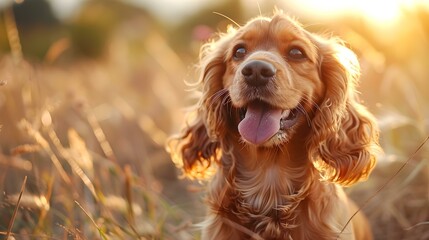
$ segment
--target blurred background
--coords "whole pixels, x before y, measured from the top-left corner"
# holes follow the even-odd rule
[[[429,133],[429,2],[421,0],[334,0],[328,1],[306,0],[263,1],[150,0],[0,0],[0,239],[68,239],[199,239],[199,234],[192,225],[203,219],[202,184],[179,179],[180,173],[172,163],[164,147],[166,138],[180,129],[187,106],[195,102],[185,83],[195,81],[195,67],[200,46],[216,32],[223,31],[232,23],[229,18],[240,24],[257,15],[271,16],[275,6],[298,18],[308,30],[317,33],[340,36],[359,57],[362,69],[360,92],[365,105],[377,116],[381,130],[381,144],[385,151],[368,181],[346,189],[367,215],[370,220],[376,239],[429,239],[429,145],[415,152]]]

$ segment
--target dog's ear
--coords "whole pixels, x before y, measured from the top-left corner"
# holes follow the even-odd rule
[[[196,115],[195,119],[182,130],[182,134],[171,139],[168,145],[169,150],[173,158],[177,165],[183,168],[185,175],[191,178],[203,179],[213,174],[212,162],[220,163],[221,153],[221,144],[228,131],[229,97],[228,93],[223,85],[223,77],[226,68],[225,61],[228,44],[230,39],[230,34],[222,37],[218,40],[204,45],[201,50],[199,69],[200,69],[200,76],[199,80],[195,86],[201,91],[201,96],[195,110]]]
[[[366,179],[375,165],[376,158],[376,154],[379,148],[378,141],[378,130],[375,119],[369,111],[359,103],[355,87],[360,75],[360,69],[358,61],[354,53],[350,50],[339,43],[325,40],[325,42],[319,42],[319,49],[321,53],[320,66],[320,76],[326,88],[323,100],[312,122],[312,136],[310,140],[310,156],[314,161],[315,165],[326,179],[344,185],[350,185],[362,179]]]
[[[218,162],[220,158],[219,142],[211,140],[208,136],[206,126],[200,117],[197,117],[194,122],[184,127],[181,134],[170,139],[168,143],[168,149],[176,166],[182,168],[186,177],[193,179],[204,179],[212,175],[210,169],[213,169],[211,165],[212,162]]]

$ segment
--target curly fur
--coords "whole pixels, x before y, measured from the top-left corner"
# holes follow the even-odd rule
[[[186,176],[195,179],[205,179],[209,181],[207,196],[208,217],[202,224],[204,239],[371,239],[371,233],[363,215],[357,215],[349,226],[340,234],[341,230],[356,208],[345,195],[340,185],[346,186],[367,178],[375,164],[375,154],[378,149],[378,130],[373,117],[360,103],[355,89],[359,78],[359,65],[355,55],[338,40],[325,38],[306,31],[298,23],[282,13],[277,11],[272,18],[257,18],[238,29],[234,29],[202,47],[200,63],[201,74],[198,82],[202,95],[195,109],[194,119],[185,126],[181,134],[173,137],[169,143],[169,150],[176,164],[183,169]],[[262,90],[256,93],[260,98],[288,108],[296,106],[305,113],[297,124],[285,135],[279,135],[270,140],[269,144],[259,146],[251,144],[242,139],[237,129],[241,111],[250,94],[246,93],[246,85],[236,76],[242,64],[231,58],[234,46],[239,41],[254,49],[245,57],[269,61],[278,69],[275,82],[265,88],[267,94],[262,96]],[[296,39],[305,47],[307,58],[304,62],[294,62],[284,58],[282,51],[283,45]]]

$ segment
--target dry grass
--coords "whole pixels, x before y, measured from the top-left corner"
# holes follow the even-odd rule
[[[154,32],[138,40],[144,51],[134,55],[135,49],[127,48],[129,44],[125,38],[113,37],[105,60],[98,61],[86,60],[76,61],[66,65],[28,62],[18,54],[5,55],[0,58],[0,78],[3,84],[0,88],[0,147],[0,188],[2,192],[0,210],[0,235],[7,236],[12,239],[192,239],[190,228],[191,215],[181,208],[179,204],[185,205],[193,200],[186,196],[184,184],[178,183],[175,170],[163,148],[168,131],[181,121],[180,94],[172,89],[183,89],[184,68],[179,60],[166,62],[157,55],[161,50],[170,59],[179,59],[158,33]],[[61,56],[63,49],[55,50],[55,44],[49,54],[53,56]],[[25,191],[20,191],[20,184],[28,176]]]
[[[2,57],[0,64],[0,71],[8,81],[2,88],[1,94],[2,102],[1,130],[0,181],[2,192],[0,212],[0,233],[5,235],[11,233],[7,227],[13,223],[12,236],[16,239],[54,238],[77,239],[175,239],[179,236],[183,239],[191,238],[185,227],[178,230],[177,225],[187,225],[191,218],[163,195],[164,188],[178,193],[180,186],[168,188],[164,185],[175,184],[175,173],[162,144],[166,135],[154,122],[149,110],[141,110],[128,104],[133,97],[140,98],[137,91],[126,96],[131,99],[122,99],[115,89],[128,83],[115,82],[108,67],[95,63],[86,63],[67,70],[60,68],[31,65],[23,60],[17,63],[9,57]],[[23,194],[19,190],[19,184],[28,175],[27,187]],[[153,99],[135,99],[136,103],[156,101]],[[161,180],[154,177],[170,175]]]
[[[187,76],[189,65],[181,61],[187,57],[171,48],[164,36],[155,31],[129,41],[125,32],[120,29],[112,38],[105,58],[99,61],[81,60],[65,65],[53,64],[66,48],[51,47],[48,62],[36,63],[22,58],[17,38],[11,42],[13,54],[0,56],[0,191],[0,234],[11,239],[194,239],[196,234],[192,226],[203,218],[203,205],[196,193],[189,193],[188,182],[177,180],[177,173],[164,149],[165,138],[182,122],[182,109],[189,101],[184,95],[184,80],[193,77]],[[369,180],[347,190],[360,206],[374,195],[363,210],[369,218],[377,239],[429,239],[429,148],[426,144],[395,177],[394,175],[405,163],[428,134],[429,121],[428,97],[429,56],[420,52],[429,53],[428,29],[421,27],[421,21],[415,17],[406,23],[418,40],[410,58],[401,56],[394,60],[386,49],[375,48],[368,35],[344,27],[340,32],[360,55],[364,71],[361,90],[368,106],[378,117],[382,131],[382,145],[385,151]],[[24,190],[23,179],[27,179]]]

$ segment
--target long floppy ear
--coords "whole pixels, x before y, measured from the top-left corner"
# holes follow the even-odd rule
[[[220,158],[219,142],[211,140],[208,135],[206,127],[200,117],[197,117],[194,122],[184,127],[181,134],[172,137],[168,142],[167,148],[171,155],[173,161],[177,167],[182,168],[185,175],[191,179],[204,179],[210,177],[213,172],[213,168],[211,168],[211,164],[213,161],[218,162]]]
[[[223,77],[225,70],[225,53],[230,36],[223,36],[218,41],[205,44],[201,49],[200,62],[200,77],[195,86],[201,90],[201,96],[196,106],[194,120],[183,128],[181,134],[170,139],[167,148],[177,166],[183,169],[186,176],[192,179],[204,179],[211,176],[215,170],[213,167],[212,162],[220,163],[221,151],[221,143],[226,134],[227,128],[227,119],[229,99],[227,92],[223,86]]]
[[[366,179],[375,165],[377,151],[379,150],[378,139],[378,128],[375,120],[372,114],[366,110],[366,108],[359,103],[355,87],[360,76],[360,69],[358,61],[353,52],[336,41],[330,40],[322,40],[325,42],[319,41],[319,49],[322,54],[320,61],[320,76],[326,87],[324,98],[312,122],[312,128],[313,134],[310,140],[310,153],[315,165],[321,172],[323,177],[327,180],[345,185],[350,185],[362,179]]]

